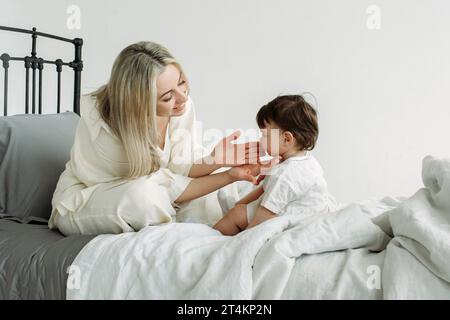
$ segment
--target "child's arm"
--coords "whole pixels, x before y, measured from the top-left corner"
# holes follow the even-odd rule
[[[267,220],[278,216],[278,215],[269,210],[262,206],[259,206],[256,211],[254,218],[251,220],[246,229],[246,230],[255,226]]]
[[[202,177],[195,178],[191,181],[183,192],[175,201],[175,203],[180,203],[201,197],[202,196],[208,194],[229,184],[241,180],[246,180],[256,184],[256,180],[255,176],[260,173],[259,165],[242,165],[244,166],[234,167],[226,171]]]
[[[249,204],[249,203],[254,201],[260,197],[263,193],[264,192],[262,184],[261,186],[257,188],[248,194],[243,198],[236,203],[237,204]]]

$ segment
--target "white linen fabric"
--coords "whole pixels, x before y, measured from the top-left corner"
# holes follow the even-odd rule
[[[137,232],[117,235],[100,235],[82,249],[72,264],[79,270],[77,279],[68,278],[67,299],[300,299],[450,299],[450,167],[450,159],[439,159],[428,156],[423,161],[423,175],[424,187],[408,199],[387,197],[378,201],[373,200],[345,205],[338,211],[321,213],[306,217],[301,215],[285,215],[272,219],[232,237],[223,235],[206,225],[200,224],[174,223],[161,226],[149,226]]]
[[[299,214],[303,211],[316,211],[321,212],[334,210],[337,206],[336,202],[328,191],[327,184],[323,175],[323,169],[315,158],[308,153],[306,156],[294,156],[290,157],[272,169],[263,184],[264,192],[262,196],[261,205],[278,215],[291,213],[290,208],[295,208],[295,213]]]
[[[247,220],[251,221],[260,205],[278,215],[291,214],[311,215],[317,212],[328,212],[336,210],[338,205],[333,196],[329,193],[327,184],[325,180],[322,168],[316,159],[308,153],[303,156],[292,156],[271,169],[263,181],[263,185],[264,193],[256,200],[247,205]]]

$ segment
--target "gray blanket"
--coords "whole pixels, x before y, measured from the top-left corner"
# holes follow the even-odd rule
[[[46,224],[23,224],[8,220],[0,219],[0,299],[66,299],[66,283],[68,276],[67,269],[81,249],[91,240],[94,236],[75,236],[65,237],[57,231],[49,230]]]

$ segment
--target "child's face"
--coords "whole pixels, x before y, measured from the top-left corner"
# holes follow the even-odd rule
[[[287,131],[284,131],[275,124],[271,122],[265,123],[265,128],[261,129],[262,135],[260,141],[260,145],[263,150],[266,150],[269,155],[273,157],[281,156],[283,159],[290,153],[298,151],[298,147],[295,139],[291,132]]]
[[[277,156],[281,155],[286,151],[285,149],[283,135],[282,130],[277,126],[271,122],[266,123],[266,127],[261,129],[262,135],[260,142],[262,148],[267,151],[270,156]]]

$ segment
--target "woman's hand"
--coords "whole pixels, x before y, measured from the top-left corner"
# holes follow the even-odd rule
[[[236,166],[228,170],[228,174],[235,180],[245,180],[257,185],[263,180],[265,176],[264,173],[267,173],[269,169],[276,165],[280,162],[281,157],[275,157],[270,160],[262,163],[242,165],[240,166]]]
[[[248,164],[246,165],[236,166],[232,168],[227,171],[230,176],[235,180],[238,181],[243,180],[248,181],[256,185],[257,181],[256,177],[259,175],[260,171],[260,164]]]
[[[237,131],[222,139],[214,148],[211,154],[211,158],[215,161],[213,162],[224,167],[231,167],[238,166],[246,164],[256,164],[259,162],[259,158],[262,151],[259,147],[259,142],[255,141],[242,144],[235,144],[231,142],[235,141],[241,134],[240,131]]]

